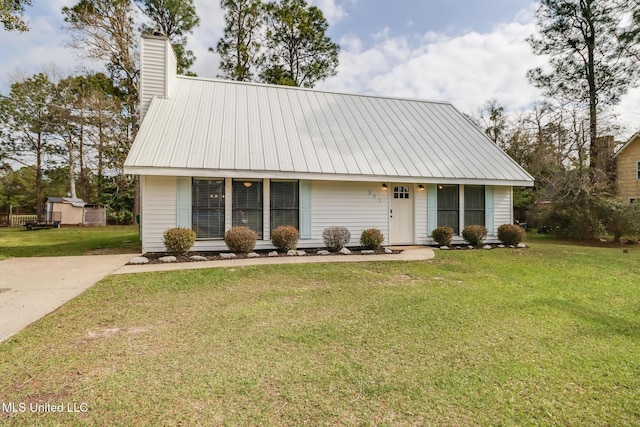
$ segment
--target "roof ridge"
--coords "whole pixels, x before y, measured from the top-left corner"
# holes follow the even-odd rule
[[[387,95],[366,94],[342,92],[320,89],[295,86],[278,85],[255,82],[249,82],[218,78],[210,78],[193,76],[177,75],[177,79],[190,80],[195,80],[207,82],[249,86],[253,86],[285,90],[304,91],[337,95],[384,99],[407,101],[448,105],[453,106],[452,102],[439,100],[432,100],[416,98],[391,96]]]

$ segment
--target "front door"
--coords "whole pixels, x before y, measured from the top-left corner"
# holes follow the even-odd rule
[[[407,184],[393,184],[392,189],[390,208],[390,223],[389,240],[391,244],[414,244],[413,208],[413,204],[411,186]]]

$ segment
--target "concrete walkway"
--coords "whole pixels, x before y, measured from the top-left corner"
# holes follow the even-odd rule
[[[105,255],[62,257],[15,258],[0,260],[0,343],[30,324],[46,315],[80,294],[100,280],[128,262],[136,254],[120,254],[118,255]]]
[[[320,263],[359,262],[384,261],[415,261],[432,259],[435,255],[431,248],[421,246],[403,247],[392,248],[404,251],[397,254],[363,255],[341,255],[319,256],[276,257],[270,258],[266,257],[241,259],[206,261],[183,263],[151,264],[135,265],[125,265],[117,270],[112,274],[124,274],[146,272],[168,271],[190,269],[201,269],[221,267],[235,267],[257,265]]]

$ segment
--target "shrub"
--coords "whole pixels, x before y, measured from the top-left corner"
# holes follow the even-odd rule
[[[256,245],[257,235],[255,232],[248,227],[244,226],[236,226],[227,231],[224,236],[224,240],[228,248],[235,253],[248,253],[252,251]]]
[[[454,232],[452,228],[447,226],[441,226],[436,228],[432,232],[432,237],[436,243],[442,246],[450,246],[452,241],[453,233]]]
[[[640,229],[640,203],[627,203],[615,198],[601,200],[599,204],[599,215],[602,219],[605,230],[614,236],[614,242],[619,243],[623,235],[633,235],[637,236]]]
[[[284,226],[280,226],[273,230],[271,235],[271,239],[272,243],[277,249],[284,250],[296,250],[299,237],[299,232],[294,226],[286,225]]]
[[[338,251],[342,249],[345,245],[349,243],[351,237],[350,233],[346,227],[340,226],[332,226],[327,228],[323,232],[323,240],[326,247],[330,250]]]
[[[190,248],[194,245],[196,237],[196,233],[190,229],[181,227],[177,227],[166,230],[163,235],[163,243],[168,253],[177,254],[184,254],[188,252]]]
[[[508,245],[512,245],[514,246],[520,243],[525,239],[526,235],[525,230],[521,227],[517,225],[513,224],[503,224],[498,227],[497,234],[498,232],[498,238],[503,244]]]
[[[360,238],[360,244],[364,247],[372,249],[378,249],[384,241],[384,236],[379,230],[375,228],[371,228],[363,231]]]
[[[488,232],[485,226],[481,225],[469,225],[465,226],[462,232],[462,236],[466,242],[473,246],[480,246],[484,240],[487,236]]]

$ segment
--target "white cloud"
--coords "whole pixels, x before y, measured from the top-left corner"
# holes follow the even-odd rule
[[[192,70],[200,76],[211,78],[215,77],[220,73],[218,68],[220,60],[218,54],[208,51],[209,47],[215,47],[218,41],[222,37],[224,30],[224,14],[220,6],[219,2],[208,0],[195,0],[195,5],[197,13],[200,18],[200,24],[188,38],[188,48],[192,50],[197,59]]]
[[[431,32],[416,38],[401,36],[393,37],[386,31],[373,35],[374,44],[368,49],[362,50],[363,42],[352,36],[344,40],[340,58],[341,64],[338,75],[322,84],[324,89],[416,98],[421,98],[450,101],[463,111],[473,111],[489,99],[494,98],[512,109],[524,108],[536,98],[537,92],[527,81],[525,76],[527,70],[542,63],[543,59],[533,56],[524,38],[534,30],[534,25],[514,22],[496,27],[492,32],[485,34],[470,32],[458,37],[449,37]]]
[[[341,6],[336,3],[336,0],[312,0],[310,3],[316,6],[321,9],[325,18],[330,25],[334,25],[348,15]]]
[[[30,18],[30,31],[24,33],[12,32],[3,32],[3,59],[0,63],[0,91],[4,92],[12,82],[11,75],[21,72],[28,76],[41,71],[46,68],[46,64],[55,63],[62,69],[72,69],[78,65],[78,60],[73,49],[64,46],[60,26],[62,21],[52,21],[44,17]]]

